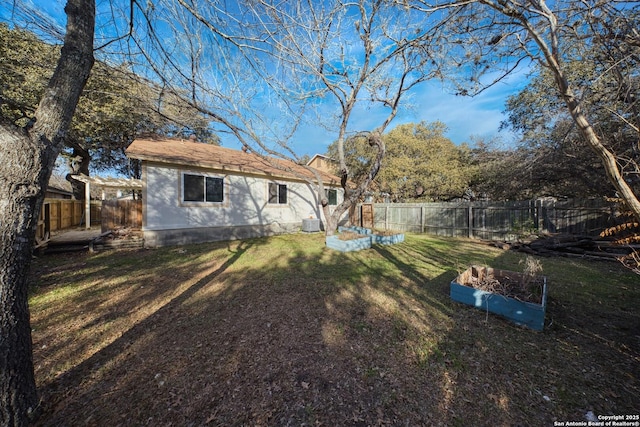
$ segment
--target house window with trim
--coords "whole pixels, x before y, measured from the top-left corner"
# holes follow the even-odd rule
[[[212,177],[208,176],[183,173],[183,187],[182,198],[184,202],[203,202],[220,203],[224,201],[224,179],[220,177]]]
[[[268,192],[269,190],[269,195],[268,204],[287,204],[287,186],[283,184],[269,183]]]
[[[325,189],[325,194],[327,198],[329,206],[330,205],[337,205],[337,190],[335,189]]]

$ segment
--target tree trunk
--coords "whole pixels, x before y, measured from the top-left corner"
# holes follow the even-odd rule
[[[48,182],[79,98],[93,63],[93,38],[95,15],[95,0],[69,0],[65,8],[68,20],[64,43],[57,66],[35,114],[34,122],[27,128],[21,128],[5,123],[0,124],[0,195],[0,236],[0,426],[24,426],[37,415],[38,403],[33,367],[31,333],[27,294],[28,286],[27,280],[37,222]]]
[[[629,184],[625,180],[620,170],[616,156],[602,144],[589,122],[582,112],[577,102],[570,92],[569,96],[565,96],[565,100],[575,123],[588,144],[601,160],[603,164],[609,180],[617,190],[619,195],[625,202],[637,220],[640,221],[640,201]]]
[[[332,236],[334,235],[338,225],[337,220],[330,212],[329,206],[323,206],[323,212],[325,219],[325,236]]]
[[[74,179],[70,176],[79,174],[82,175],[89,176],[90,172],[90,167],[91,156],[89,151],[76,142],[71,143],[67,142],[73,149],[72,155],[68,162],[68,167],[70,172],[66,177],[67,181],[69,181],[71,185],[74,198],[78,200],[85,200],[85,183]]]
[[[600,159],[603,164],[609,180],[617,190],[619,195],[625,202],[637,220],[640,221],[640,201],[633,190],[625,180],[623,175],[619,168],[618,161],[614,153],[609,150],[600,140],[594,130],[591,124],[583,112],[580,105],[560,67],[555,62],[550,65],[560,92],[566,104],[571,116],[579,131],[587,143]]]
[[[335,208],[331,215],[328,206],[323,206],[323,212],[326,220],[325,229],[325,235],[328,236],[334,235],[338,222],[344,213],[359,202],[362,196],[366,192],[377,175],[382,165],[382,161],[386,153],[386,147],[382,139],[381,131],[377,130],[370,133],[368,137],[368,142],[371,147],[375,147],[377,151],[376,156],[366,176],[358,186],[354,189],[348,189],[348,175],[343,172],[348,169],[344,166],[341,181],[345,196],[344,201]],[[346,165],[344,158],[341,158],[341,164]]]
[[[39,162],[32,155],[31,142],[25,134],[2,128],[0,135],[0,156],[3,166],[0,187],[3,197],[0,203],[0,215],[3,220],[0,224],[0,397],[0,425],[24,425],[24,419],[33,414],[38,405],[32,363],[31,333],[27,301],[27,270],[30,263],[33,231],[38,217],[37,213],[40,205],[36,196],[42,184],[27,181],[24,174],[35,168],[28,166]]]

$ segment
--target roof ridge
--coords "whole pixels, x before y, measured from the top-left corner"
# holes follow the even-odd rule
[[[142,138],[133,141],[125,152],[129,157],[142,160],[209,168],[218,170],[231,171],[277,177],[287,179],[306,180],[310,179],[315,181],[315,176],[308,168],[317,171],[325,184],[338,185],[340,181],[337,176],[306,165],[301,165],[291,160],[272,156],[258,154],[252,151],[246,152],[216,145],[176,138],[156,138],[152,139]]]

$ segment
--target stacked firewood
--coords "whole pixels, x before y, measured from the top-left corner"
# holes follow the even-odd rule
[[[138,229],[127,228],[125,227],[105,232],[91,242],[89,248],[90,252],[112,249],[136,249],[144,247],[144,240],[141,231]]]

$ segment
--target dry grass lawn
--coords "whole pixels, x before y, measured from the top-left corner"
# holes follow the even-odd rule
[[[42,400],[39,425],[154,426],[299,426],[306,425],[345,426],[404,425],[482,426],[553,425],[553,421],[583,421],[588,410],[597,415],[640,414],[640,277],[612,262],[592,262],[569,259],[540,259],[549,281],[549,303],[544,333],[518,327],[502,319],[449,300],[448,283],[471,263],[521,271],[523,256],[467,240],[408,235],[403,244],[344,254],[326,249],[322,234],[298,234],[261,239],[146,250],[41,256],[33,261],[31,303],[36,376]]]

